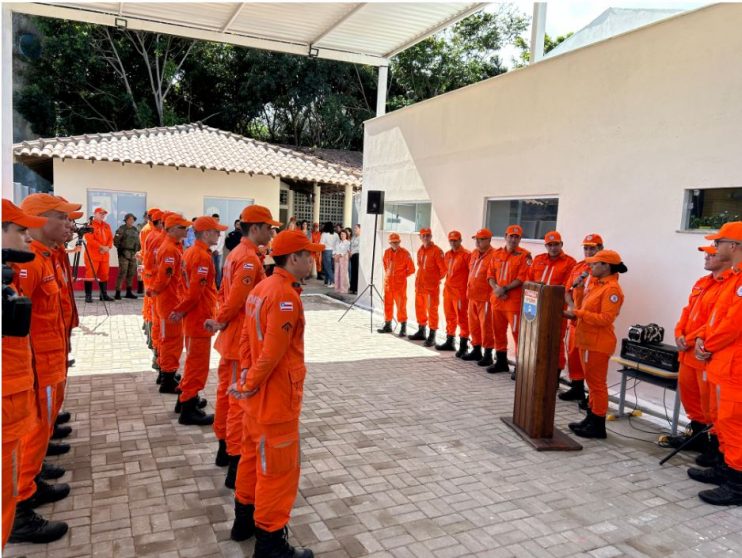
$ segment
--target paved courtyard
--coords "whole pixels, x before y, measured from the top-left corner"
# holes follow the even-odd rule
[[[667,452],[655,445],[660,426],[637,419],[610,422],[608,441],[584,442],[584,451],[571,453],[537,453],[501,422],[500,417],[512,414],[513,384],[507,375],[490,376],[475,366],[397,338],[369,333],[368,313],[354,310],[338,324],[343,307],[322,297],[306,297],[308,373],[302,424],[302,479],[291,522],[291,539],[325,557],[588,556],[742,556],[742,508],[713,508],[695,497],[701,486],[687,478],[685,471],[692,458],[681,455],[661,468],[657,463]],[[238,544],[228,539],[232,518],[232,494],[223,486],[224,470],[213,465],[216,441],[210,427],[180,426],[172,410],[176,397],[157,393],[141,328],[137,301],[109,303],[112,316],[107,319],[100,303],[80,305],[83,325],[72,341],[76,363],[69,382],[65,407],[73,416],[72,452],[56,459],[69,470],[63,479],[73,486],[69,498],[39,510],[46,516],[67,521],[72,528],[62,540],[47,546],[8,545],[5,557],[148,556],[165,557],[252,556],[252,542]],[[574,405],[557,402],[557,424],[562,428],[580,416]],[[205,395],[212,401],[215,385],[213,369]]]

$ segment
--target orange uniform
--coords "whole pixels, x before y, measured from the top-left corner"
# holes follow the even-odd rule
[[[415,273],[415,266],[409,252],[402,247],[398,247],[396,251],[390,247],[385,250],[383,257],[383,266],[385,274],[384,289],[384,305],[385,321],[392,321],[394,308],[396,304],[397,316],[397,321],[403,323],[407,321],[407,277]]]
[[[143,270],[139,280],[142,281],[146,291],[148,278],[145,277],[144,268],[144,263],[146,251],[146,241],[156,229],[152,226],[151,222],[147,222],[142,228],[139,235],[140,239],[140,244],[139,261]],[[142,310],[142,314],[143,320],[147,323],[151,323],[151,310],[150,306],[151,302],[150,297],[145,296],[143,301]]]
[[[160,322],[160,330],[159,365],[162,373],[173,373],[178,370],[180,358],[183,348],[183,329],[181,321],[173,321],[168,318],[178,304],[182,294],[183,283],[182,272],[182,245],[171,237],[166,235],[162,245],[158,248],[155,263],[156,272],[151,283],[150,290],[155,298],[155,310]]]
[[[213,429],[218,440],[226,440],[228,454],[234,456],[239,455],[241,449],[243,425],[243,409],[234,398],[227,393],[229,386],[237,381],[239,367],[240,345],[245,314],[245,304],[249,294],[266,277],[258,255],[258,247],[248,238],[243,236],[239,245],[228,254],[223,270],[222,284],[219,293],[219,309],[215,321],[228,324],[219,334],[215,343],[215,348],[221,356],[218,371],[218,380]]]
[[[590,394],[589,404],[593,414],[602,417],[606,416],[608,404],[607,374],[609,360],[615,349],[617,342],[613,324],[619,313],[625,297],[618,282],[618,273],[599,279],[592,277],[583,297],[581,308],[573,310],[577,318],[575,341],[580,353]]]
[[[317,273],[322,273],[322,253],[313,253],[313,256]],[[322,232],[318,230],[311,232],[311,241],[314,243],[319,243],[320,241]]]
[[[567,281],[566,287],[567,291],[571,293],[575,308],[580,308],[584,297],[584,292],[591,279],[589,265],[583,260],[575,264]],[[580,357],[580,352],[575,343],[575,335],[576,321],[569,321],[567,332],[567,361],[569,377],[571,381],[584,381],[585,376],[584,371]],[[583,273],[587,274],[583,281],[577,287],[573,287]]]
[[[195,397],[204,389],[208,376],[212,333],[204,328],[205,321],[214,317],[216,302],[215,270],[211,253],[208,246],[202,240],[196,240],[192,247],[186,250],[183,257],[183,280],[184,288],[183,297],[173,311],[185,313],[183,324],[185,338],[186,356],[179,400],[183,402]]]
[[[104,221],[92,221],[93,232],[83,235],[87,244],[87,251],[85,255],[86,269],[86,280],[91,281],[97,277],[97,281],[104,282],[108,281],[109,271],[109,264],[110,256],[109,252],[101,253],[100,248],[105,247],[111,248],[113,245],[113,234],[109,225]]]
[[[437,330],[439,321],[440,283],[446,274],[446,268],[443,251],[432,242],[429,247],[421,246],[417,253],[417,272],[415,284],[415,301],[416,319],[420,327],[429,325],[431,330]]]
[[[471,253],[469,265],[469,273],[467,285],[469,330],[471,335],[471,344],[489,349],[494,349],[494,340],[492,322],[492,314],[490,306],[490,294],[492,290],[488,283],[488,272],[495,250],[490,245],[484,253],[476,249]]]
[[[154,230],[148,235],[146,245],[143,256],[143,264],[144,270],[143,277],[148,290],[153,280],[157,270],[156,266],[157,252],[167,236],[165,230]],[[154,297],[145,295],[145,299],[149,300],[148,307],[149,321],[152,325],[151,336],[153,346],[158,353],[159,351],[161,334],[160,330],[161,326],[161,322],[157,315]]]
[[[448,250],[444,256],[444,263],[446,267],[446,277],[443,298],[446,321],[446,331],[448,336],[454,336],[458,325],[460,338],[469,338],[467,285],[471,252],[460,246],[459,250]]]
[[[517,352],[519,327],[518,320],[520,313],[523,288],[520,286],[508,291],[503,298],[498,298],[492,293],[490,297],[495,348],[496,352],[507,352],[508,348],[507,331],[508,325],[511,329]],[[526,282],[531,255],[529,251],[519,247],[511,253],[505,246],[494,251],[489,265],[488,279],[493,279],[498,286],[504,287],[516,280]]]
[[[300,295],[301,289],[295,277],[282,268],[276,268],[272,276],[259,284],[249,295],[246,306],[241,348],[241,369],[247,371],[244,381],[238,384],[239,390],[255,394],[240,401],[245,411],[245,432],[237,478],[235,497],[239,503],[255,505],[254,519],[256,527],[272,532],[282,529],[289,522],[290,512],[297,495],[300,469],[299,424],[306,367],[304,361],[304,314]]]
[[[534,258],[528,272],[528,281],[542,283],[546,285],[563,285],[565,289],[570,287],[569,279],[573,269],[576,264],[576,260],[565,253],[560,254],[558,258],[551,258],[548,254],[544,253],[539,255]],[[559,361],[559,366],[560,371],[566,367],[566,356],[564,340],[567,327],[567,320],[563,320],[560,336]]]
[[[63,318],[62,303],[63,293],[57,279],[52,249],[35,240],[29,246],[35,254],[34,261],[18,265],[17,281],[21,291],[32,300],[32,316],[30,336],[34,367],[36,374],[36,397],[40,418],[36,428],[26,431],[22,441],[23,458],[21,462],[18,495],[19,500],[30,498],[36,492],[34,477],[39,473],[53,429],[57,410],[57,391],[63,384],[66,375],[68,334]]]

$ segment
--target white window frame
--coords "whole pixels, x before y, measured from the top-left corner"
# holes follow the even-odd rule
[[[401,232],[391,229],[385,229],[385,219],[386,207],[392,205],[413,205],[426,204],[430,205],[431,211],[431,222],[428,226],[432,226],[432,200],[392,200],[384,199],[384,213],[380,216],[382,217],[379,230],[386,232]],[[419,229],[411,232],[404,232],[401,234],[415,234],[419,233]]]
[[[718,231],[718,229],[702,228],[690,228],[690,218],[691,202],[695,191],[710,190],[738,189],[742,188],[742,184],[737,186],[703,187],[685,188],[683,192],[683,199],[681,221],[681,227],[678,232],[697,234],[708,234]]]
[[[523,195],[501,196],[490,196],[485,198],[485,202],[483,205],[482,226],[487,227],[487,221],[488,201],[504,201],[536,199],[556,199],[559,204],[560,200],[560,194],[538,194],[536,195]],[[539,241],[543,242],[543,238],[535,238],[523,237],[521,240],[530,242]],[[504,236],[498,236],[496,235],[492,238],[500,239],[504,239]],[[557,222],[559,215],[559,210],[557,207]]]

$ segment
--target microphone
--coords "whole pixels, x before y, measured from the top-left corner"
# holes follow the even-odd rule
[[[582,285],[584,281],[589,275],[589,271],[586,270],[581,273],[574,282],[572,286],[573,289],[578,287]]]

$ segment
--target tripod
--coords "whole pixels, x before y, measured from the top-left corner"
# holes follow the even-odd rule
[[[95,268],[92,264],[92,259],[90,256],[87,245],[82,235],[78,233],[78,239],[75,244],[76,247],[82,247],[82,250],[76,251],[73,260],[73,277],[75,282],[77,283],[79,275],[80,257],[83,250],[87,258],[85,262],[89,264],[92,271],[95,282],[100,284]],[[105,300],[101,298],[107,318],[111,316]]]
[[[376,246],[376,236],[378,225],[378,214],[375,214],[374,223],[374,230],[372,254],[370,282],[345,311],[338,321],[340,322],[357,303],[362,298],[366,291],[370,291],[370,330],[372,334],[373,332],[374,298],[372,297],[375,291],[379,298],[383,303],[383,297],[377,289],[374,283],[375,256]]]

